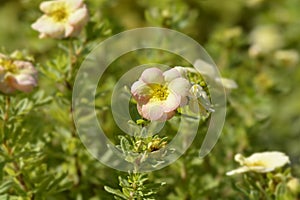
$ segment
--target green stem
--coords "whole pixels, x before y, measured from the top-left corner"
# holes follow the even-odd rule
[[[7,151],[7,152],[9,155],[13,152],[12,151],[8,146],[6,131],[5,131],[9,118],[10,101],[10,97],[9,96],[5,96],[5,107],[3,121],[2,131],[3,133],[2,138],[3,136],[3,145]]]
[[[69,40],[69,46],[68,44],[69,49],[68,53],[69,59],[69,67],[68,74],[66,80],[67,86],[66,86],[69,91],[72,92],[73,86],[72,80],[74,75],[74,63],[75,61],[73,60],[74,56],[73,41],[71,40]],[[74,124],[73,112],[72,99],[70,99],[70,105],[69,112],[71,123],[71,132],[72,138],[77,138],[76,129],[75,122]],[[78,155],[78,153],[77,151],[74,155],[76,172],[77,173],[78,181],[77,186],[80,182],[80,181],[82,174],[80,167]]]
[[[5,99],[5,107],[4,122],[4,126],[7,121],[8,121],[9,117],[10,102],[10,96],[6,96]]]
[[[67,42],[69,42],[68,47],[69,61],[69,65],[68,78],[67,78],[69,82],[69,83],[73,82],[71,81],[73,76],[74,71],[73,67],[74,68],[73,64],[74,62],[73,57],[74,59],[74,51],[73,46],[73,42],[71,39]],[[72,88],[73,88],[72,84],[70,84],[71,87]]]

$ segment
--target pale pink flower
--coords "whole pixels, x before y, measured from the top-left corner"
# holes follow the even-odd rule
[[[44,15],[39,18],[36,22],[32,24],[32,28],[40,32],[39,38],[43,38],[48,38],[46,37],[61,39],[61,38],[74,37],[78,36],[84,26],[87,22],[89,18],[88,11],[85,4],[84,5],[83,0],[54,0],[52,1],[45,1],[40,4],[40,10],[44,12]]]
[[[24,92],[31,92],[36,85],[37,87],[37,72],[32,63],[27,61],[15,60],[12,59],[1,54],[0,55],[0,91],[4,93],[8,94],[12,93],[17,90]]]
[[[186,105],[188,100],[187,97],[189,92],[190,84],[188,80],[182,77],[179,71],[173,68],[164,72],[157,68],[149,68],[144,71],[138,81],[137,81],[132,85],[131,90],[133,97],[137,102],[137,107],[140,115],[146,119],[153,121],[164,121],[169,119],[174,116],[176,110],[181,106]]]

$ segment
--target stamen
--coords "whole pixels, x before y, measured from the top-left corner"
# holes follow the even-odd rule
[[[49,14],[49,16],[50,16],[57,22],[62,22],[66,20],[68,16],[68,13],[65,6],[63,5],[62,5]]]
[[[153,94],[152,99],[156,101],[162,101],[166,100],[169,94],[169,92],[166,86],[160,85],[161,84],[156,84],[152,86]]]

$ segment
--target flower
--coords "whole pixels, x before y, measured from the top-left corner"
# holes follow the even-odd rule
[[[285,66],[295,66],[299,61],[299,55],[297,51],[295,50],[279,50],[274,53],[274,57],[277,62]]]
[[[175,112],[178,107],[183,106],[187,104],[187,97],[189,92],[190,84],[188,80],[182,77],[178,70],[173,68],[164,72],[157,68],[149,68],[144,71],[138,81],[132,84],[131,91],[133,97],[137,102],[137,108],[140,115],[146,119],[153,121],[164,121],[174,116]]]
[[[235,155],[235,160],[240,163],[241,167],[237,169],[227,172],[226,175],[230,176],[235,174],[244,173],[250,171],[256,172],[259,173],[265,173],[273,171],[278,168],[282,167],[287,164],[290,163],[289,157],[284,154],[285,153],[273,151],[272,152],[268,152],[256,153],[253,154],[249,157],[244,157],[240,154]]]
[[[197,59],[194,64],[197,69],[189,67],[183,67],[179,66],[173,67],[178,70],[182,76],[188,79],[192,84],[192,85],[189,91],[188,101],[189,109],[194,113],[201,113],[202,115],[206,115],[210,112],[214,112],[213,105],[211,104],[211,100],[208,92],[204,90],[203,85],[206,85],[202,77],[204,77],[211,81],[208,83],[213,83],[224,88],[228,92],[234,89],[238,88],[238,84],[233,80],[231,79],[218,77],[217,73],[212,65],[200,59]]]
[[[217,74],[215,71],[214,67],[210,64],[201,60],[202,59],[197,59],[194,64],[194,65],[200,72],[200,73],[194,68],[189,67],[185,67],[177,66],[174,68],[177,69],[184,77],[188,77],[188,73],[193,74],[201,74],[201,76],[205,77],[212,80],[215,83],[222,86],[227,90],[237,89],[238,87],[238,85],[234,80],[226,78],[220,77],[219,78]]]
[[[297,178],[292,177],[287,183],[287,187],[291,192],[296,193],[300,190],[300,189],[299,185],[300,187],[299,179]]]
[[[33,23],[31,27],[39,32],[40,32],[39,38],[48,38],[46,37],[61,39],[61,38],[74,37],[78,36],[81,31],[83,27],[87,22],[89,17],[88,15],[88,11],[85,4],[84,5],[83,0],[55,0],[51,1],[45,1],[40,4],[40,10],[46,13],[38,19],[35,23]]]
[[[0,91],[7,94],[13,93],[16,89],[17,90],[24,92],[31,92],[33,89],[33,87],[37,86],[37,72],[32,63],[27,61],[18,60],[14,60],[4,55],[0,54]]]
[[[248,52],[250,57],[254,57],[254,58],[260,55],[264,55],[265,54],[273,51],[279,48],[283,45],[283,40],[277,27],[272,25],[263,25],[265,26],[260,26],[256,28],[252,31],[250,35],[250,39],[251,45]]]
[[[224,78],[216,78],[215,81],[220,84],[226,89],[229,90],[233,89],[237,89],[238,87],[237,83],[233,80],[232,79]]]

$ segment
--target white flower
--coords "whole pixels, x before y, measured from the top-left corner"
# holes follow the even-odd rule
[[[84,5],[83,0],[55,0],[51,1],[45,1],[40,4],[40,8],[45,14],[39,18],[36,22],[32,24],[32,28],[40,32],[39,38],[45,38],[47,37],[60,39],[70,37],[76,37],[81,31],[83,27],[87,22],[89,17],[88,16],[88,11],[85,4]]]
[[[274,152],[269,152],[255,153],[248,157],[245,157],[240,154],[235,155],[235,161],[240,162],[238,163],[242,166],[240,168],[227,172],[226,175],[230,176],[236,174],[243,173],[251,171],[259,173],[265,173],[273,171],[278,168],[282,167],[287,164],[290,163],[289,157],[284,154],[284,153],[280,152],[272,151]]]

